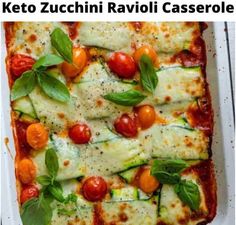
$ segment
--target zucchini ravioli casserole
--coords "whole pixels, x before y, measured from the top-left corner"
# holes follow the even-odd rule
[[[6,65],[11,92],[12,122],[16,152],[15,164],[18,198],[21,218],[24,225],[201,225],[206,224],[212,221],[216,213],[216,186],[213,165],[211,157],[211,142],[213,130],[213,115],[206,74],[206,59],[205,44],[201,34],[207,26],[205,23],[191,22],[22,22],[4,23],[7,51]]]

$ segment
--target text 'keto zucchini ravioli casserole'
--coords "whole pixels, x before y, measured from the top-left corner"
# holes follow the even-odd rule
[[[12,122],[16,152],[16,174],[18,198],[23,225],[201,225],[206,224],[213,220],[216,213],[216,187],[211,152],[211,142],[213,130],[213,115],[206,74],[206,59],[205,44],[201,34],[208,25],[198,22],[4,22],[7,51],[6,65],[11,92]]]

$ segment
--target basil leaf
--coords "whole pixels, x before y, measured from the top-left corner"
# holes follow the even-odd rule
[[[192,210],[196,210],[199,209],[200,203],[200,194],[199,189],[197,185],[191,181],[184,180],[180,180],[182,181],[178,184],[176,184],[174,189],[176,194],[177,194],[181,201],[188,205]]]
[[[105,99],[120,105],[129,106],[133,106],[138,104],[146,98],[147,97],[140,92],[136,90],[128,90],[128,91],[116,93],[110,93],[102,97]]]
[[[23,204],[22,209],[21,217],[23,224],[24,225],[47,225],[51,222],[52,214],[52,209],[49,203],[49,202],[44,199],[43,195],[42,194],[40,198],[35,198],[31,199]]]
[[[66,204],[71,203],[69,202],[77,203],[77,195],[73,193],[69,194],[66,198],[64,203]]]
[[[165,184],[175,184],[179,183],[180,179],[180,175],[176,173],[170,173],[163,171],[159,171],[153,174],[152,175],[156,177],[160,183]]]
[[[40,86],[45,93],[45,94],[54,99],[59,101],[64,102],[68,101],[70,98],[70,94],[67,88],[62,82],[46,73],[37,73],[37,77],[39,86]]]
[[[52,178],[46,175],[43,175],[36,178],[36,179],[38,183],[44,186],[50,185],[52,181]]]
[[[35,75],[33,71],[26,71],[26,72],[22,74],[20,78],[19,78],[15,81],[11,91],[11,100],[15,100],[19,98],[27,95],[32,92],[36,85],[36,80]]]
[[[179,173],[184,169],[187,167],[187,163],[184,161],[180,159],[175,159],[177,160],[154,160],[151,170],[151,173],[154,174],[158,171],[164,171],[170,173]]]
[[[140,62],[139,64],[140,70],[141,74],[140,72],[141,83],[144,89],[144,90],[148,91],[152,93],[154,92],[156,87],[158,83],[158,78],[156,74],[155,67],[154,69],[151,59],[145,54],[141,56]]]
[[[51,148],[46,151],[45,158],[45,163],[48,170],[49,175],[53,178],[55,179],[56,178],[59,167],[58,158],[56,153],[54,149]]]
[[[72,63],[72,45],[73,47],[72,41],[71,41],[66,33],[64,33],[64,31],[59,28],[54,29],[54,30],[51,35],[51,41],[52,45],[58,52],[67,62]]]
[[[60,202],[64,202],[65,200],[65,198],[63,196],[63,191],[61,186],[60,183],[55,181],[53,185],[49,185],[48,188],[48,190],[56,200]]]
[[[59,215],[71,216],[75,214],[77,211],[77,209],[75,208],[68,210],[70,209],[62,208],[58,208],[57,212],[58,212]]]
[[[50,54],[43,56],[37,60],[37,62],[33,65],[33,69],[37,69],[41,67],[46,67],[60,64],[61,63],[64,61],[61,57],[53,54]]]

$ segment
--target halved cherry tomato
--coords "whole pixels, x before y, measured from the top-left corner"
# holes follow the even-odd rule
[[[77,124],[75,125],[69,129],[69,136],[73,141],[74,143],[79,144],[84,144],[88,143],[91,137],[91,131],[89,127],[87,126],[89,125],[83,124]]]
[[[17,170],[20,181],[25,184],[29,184],[29,183],[33,182],[36,176],[36,168],[32,160],[27,158],[25,158],[21,160],[18,165],[18,169]]]
[[[31,70],[33,65],[35,62],[35,60],[31,57],[26,55],[20,54],[16,54],[12,56],[10,60],[10,64],[11,72],[14,76],[19,77],[20,75],[28,70]]]
[[[78,47],[74,47],[73,50],[73,64],[71,64],[67,62],[63,62],[62,65],[62,73],[68,77],[73,78],[77,76],[83,69],[86,66],[87,62],[87,56],[86,51],[82,48]]]
[[[143,46],[137,49],[134,54],[134,59],[137,64],[139,64],[140,58],[143,56],[141,55],[146,55],[151,59],[154,64],[157,58],[157,54],[155,50],[151,47],[147,45],[143,45]]]
[[[142,173],[140,176],[139,181],[139,185],[140,189],[146,193],[151,193],[156,190],[159,186],[160,184],[158,180],[153,176],[152,176],[149,168],[146,168]]]
[[[21,192],[20,199],[21,204],[22,204],[29,200],[33,198],[35,198],[39,196],[39,191],[37,187],[33,185],[28,185],[30,186],[26,186]]]
[[[135,137],[137,135],[138,129],[136,121],[127,114],[123,114],[120,118],[116,119],[114,126],[117,132],[121,134],[126,137]]]
[[[149,105],[145,105],[138,108],[138,114],[137,112],[139,123],[140,124],[142,129],[146,129],[152,126],[155,121],[156,117],[156,115],[155,111],[153,107]]]
[[[48,132],[44,126],[40,123],[37,123],[29,125],[26,131],[26,135],[27,141],[30,146],[36,150],[44,148],[47,144],[48,140]]]
[[[97,176],[92,176],[85,180],[82,187],[82,192],[84,197],[88,200],[93,202],[96,201],[102,200],[105,196],[107,192],[107,184],[105,180],[101,177]]]
[[[108,65],[112,72],[116,73],[120,78],[131,79],[132,79],[135,74],[137,70],[137,68],[134,59],[129,55],[125,53],[119,52],[114,52],[116,53],[112,53],[108,61]]]

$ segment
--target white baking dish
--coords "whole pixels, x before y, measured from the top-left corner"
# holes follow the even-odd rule
[[[231,88],[227,47],[224,23],[209,23],[209,28],[204,32],[204,36],[207,46],[208,63],[207,68],[207,75],[210,86],[215,121],[213,142],[212,145],[213,155],[216,171],[216,177],[218,185],[218,202],[217,215],[211,225],[231,225],[235,224],[234,195],[235,188],[234,161],[234,136],[233,105]],[[2,109],[1,116],[2,140],[1,139],[2,149],[2,158],[1,156],[2,163],[1,167],[2,177],[2,181],[1,185],[2,189],[2,225],[21,225],[21,224],[16,196],[15,177],[14,158],[15,153],[10,118],[9,92],[7,75],[5,69],[5,58],[6,54],[4,32],[2,27],[1,38],[1,93],[0,108]],[[9,143],[7,148],[4,140],[5,136],[9,138]]]

